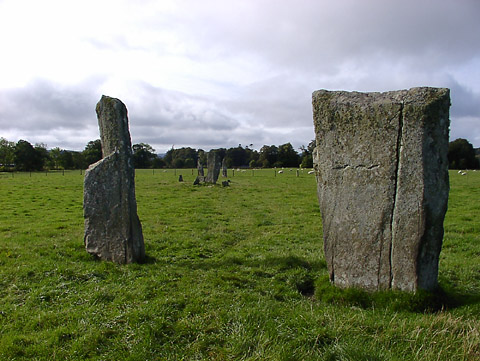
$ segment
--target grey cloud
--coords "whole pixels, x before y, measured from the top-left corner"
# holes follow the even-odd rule
[[[95,94],[84,90],[92,87],[88,85],[73,88],[62,86],[43,80],[36,80],[24,88],[20,88],[4,90],[0,90],[0,127],[32,132],[48,132],[57,128],[66,128],[74,130],[80,130],[85,128],[88,124],[89,118],[95,117],[94,109],[91,105],[96,103]]]
[[[461,84],[456,81],[455,79],[451,78],[447,85],[451,91],[451,99],[452,103],[451,110],[451,117],[475,117],[480,118],[480,94],[476,93],[472,90]]]
[[[121,57],[133,52],[140,63],[145,53],[149,53],[162,69],[173,72],[165,84],[161,84],[162,78],[129,80],[133,76],[126,68],[124,74],[108,74],[115,79],[96,77],[74,86],[62,85],[38,80],[21,89],[0,89],[0,128],[11,134],[15,133],[46,138],[54,146],[83,148],[86,141],[99,137],[94,109],[101,94],[99,90],[117,90],[117,85],[125,87],[116,94],[127,106],[133,143],[147,142],[159,151],[169,149],[172,144],[206,149],[251,144],[258,148],[265,144],[280,144],[291,141],[295,148],[313,139],[311,92],[321,88],[366,91],[385,91],[426,85],[451,87],[452,93],[452,134],[478,134],[480,120],[478,74],[471,80],[466,77],[461,81],[450,74],[467,74],[469,66],[480,60],[480,49],[478,45],[480,2],[473,0],[461,1],[406,0],[399,2],[376,0],[365,2],[355,0],[321,1],[308,0],[288,1],[271,0],[227,2],[207,0],[175,2],[174,10],[164,12],[145,9],[146,18],[132,14],[133,33],[120,31],[93,39],[84,39],[97,49],[104,49]],[[171,61],[190,57],[177,68]],[[480,147],[480,139],[475,135],[474,144]],[[190,83],[195,90],[189,93]],[[155,5],[153,1],[143,6]]]
[[[245,118],[247,122],[254,126],[262,126],[266,128],[278,128],[308,126],[312,126],[311,103],[311,94],[313,90],[306,84],[290,78],[286,73],[278,76],[261,80],[252,84],[240,88],[235,92],[236,96],[228,99],[224,101],[225,105],[229,109]]]
[[[239,126],[239,122],[217,103],[213,100],[205,97],[196,96],[152,86],[148,84],[139,82],[135,86],[133,93],[136,94],[131,103],[127,104],[131,120],[138,127],[154,128],[156,127],[163,128],[167,127],[172,130],[189,129],[196,132],[198,129],[217,130],[227,130],[231,131],[235,129]]]
[[[290,68],[301,68],[307,72],[324,71],[333,72],[342,64],[354,58],[358,62],[370,62],[373,56],[380,56],[391,61],[411,61],[413,66],[427,67],[433,64],[439,65],[456,64],[479,54],[478,44],[480,2],[473,0],[459,2],[409,0],[397,2],[379,0],[364,2],[354,0],[327,2],[306,0],[293,2],[264,1],[212,4],[205,6],[204,2],[188,3],[189,11],[182,13],[179,24],[188,42],[204,48],[203,54],[225,57],[240,53],[244,55],[249,53],[265,58],[269,63]]]

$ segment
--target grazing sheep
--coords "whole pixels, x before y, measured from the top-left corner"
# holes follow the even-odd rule
[[[283,170],[278,171],[279,174],[282,174],[283,172]]]
[[[312,171],[309,171],[308,174],[314,174],[314,173],[313,169]]]
[[[463,172],[459,173],[463,176],[468,174],[466,172]]]

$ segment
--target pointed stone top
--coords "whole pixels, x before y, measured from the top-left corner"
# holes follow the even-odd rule
[[[122,154],[131,154],[131,143],[128,120],[128,112],[126,106],[119,99],[103,95],[96,106],[96,111],[99,125],[103,157],[105,157],[116,151],[120,152]]]

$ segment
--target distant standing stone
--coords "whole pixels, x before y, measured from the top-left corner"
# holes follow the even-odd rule
[[[197,164],[198,176],[202,176],[202,177],[204,176],[204,172],[203,165],[201,163],[200,158],[197,159]]]
[[[322,90],[313,93],[313,113],[317,147],[314,152],[314,159],[320,208],[322,214],[325,256],[331,281],[341,287],[358,287],[370,290],[387,289],[414,291],[420,288],[430,290],[437,286],[439,254],[441,249],[443,234],[443,222],[446,211],[449,190],[447,157],[450,97],[448,89],[423,87],[384,93],[335,92]]]
[[[220,173],[221,163],[219,155],[217,151],[213,150],[212,150],[208,153],[207,158],[207,175],[205,181],[205,182],[209,183],[216,184],[217,181]]]
[[[134,173],[130,134],[126,107],[119,99],[103,96],[96,106],[97,115],[99,124],[103,159],[89,167],[85,173],[84,186],[84,204],[85,234],[84,239],[86,250],[101,259],[121,263],[142,262],[145,257],[144,243],[142,229],[137,213],[137,207],[135,195]]]
[[[203,176],[197,176],[193,184],[194,185],[198,185],[205,182],[205,177]]]
[[[226,162],[226,157],[224,157],[222,161],[222,176],[226,178],[227,176],[228,178],[228,172]]]

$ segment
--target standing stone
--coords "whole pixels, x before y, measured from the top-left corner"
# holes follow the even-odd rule
[[[203,176],[197,176],[195,180],[194,181],[193,185],[199,185],[203,183],[205,183],[205,177]]]
[[[141,225],[137,213],[137,207],[135,195],[134,172],[127,112],[125,105],[118,99],[102,96],[96,107],[96,111],[99,124],[103,159],[89,167],[85,173],[84,186],[84,204],[85,234],[84,239],[87,252],[101,259],[123,264],[143,261],[145,257],[144,243]]]
[[[204,172],[203,165],[201,163],[200,158],[197,159],[197,164],[198,176],[202,176],[202,177],[204,176]]]
[[[224,157],[222,161],[222,166],[221,164],[222,170],[222,176],[224,177],[228,177],[228,171],[226,163],[226,157]]]
[[[208,151],[207,160],[207,175],[204,182],[209,183],[216,184],[217,181],[220,173],[221,163],[219,155],[217,151],[213,150],[212,149],[209,153]]]
[[[443,234],[443,222],[447,207],[449,187],[447,158],[450,96],[448,89],[423,87],[384,93],[365,93],[321,90],[313,93],[313,114],[317,146],[314,152],[314,160],[319,202],[323,220],[324,250],[331,281],[341,287],[360,287],[368,290],[393,289],[412,291],[419,289],[432,290],[437,286],[439,253],[441,249]]]

